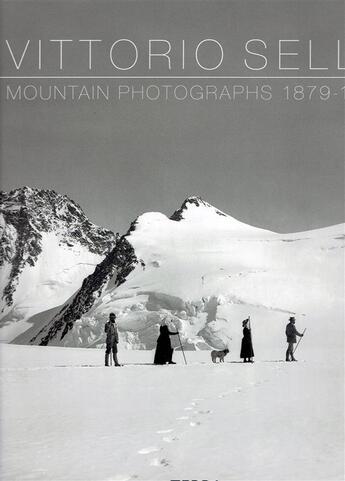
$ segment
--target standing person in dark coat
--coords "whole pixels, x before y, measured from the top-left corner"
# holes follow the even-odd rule
[[[154,359],[154,364],[162,365],[167,363],[172,364],[177,364],[172,361],[173,350],[170,339],[169,335],[177,335],[179,331],[175,332],[170,332],[168,326],[162,325],[160,328],[160,334],[157,340],[157,344]]]
[[[286,326],[286,331],[285,331],[287,339],[288,347],[286,353],[286,362],[293,361],[297,361],[294,356],[294,345],[297,341],[296,336],[303,337],[303,334],[300,334],[297,330],[295,326],[295,317],[289,317],[289,322]]]
[[[117,326],[115,321],[117,316],[113,313],[109,313],[109,321],[105,324],[106,342],[105,366],[109,366],[109,356],[112,350],[114,362],[114,366],[120,366],[117,356],[117,345],[119,341],[118,332]]]
[[[254,353],[252,343],[250,324],[248,328],[249,318],[242,322],[243,330],[243,336],[241,346],[240,358],[243,358],[243,362],[255,362],[250,358],[254,357]]]

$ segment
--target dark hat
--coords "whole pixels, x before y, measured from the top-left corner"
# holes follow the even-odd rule
[[[296,317],[293,316],[289,317],[289,321],[292,322],[296,321],[295,320],[295,318]]]
[[[248,323],[249,319],[245,319],[242,323],[242,326],[244,326]]]

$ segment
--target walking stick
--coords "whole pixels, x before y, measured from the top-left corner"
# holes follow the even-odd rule
[[[184,351],[182,345],[180,337],[179,332],[177,332],[179,341],[180,342],[180,346],[183,354],[185,364],[187,365],[187,363]]]
[[[296,345],[295,349],[293,351],[293,355],[297,349],[298,346],[302,338],[303,337],[300,337],[297,344]],[[303,332],[303,336],[306,331],[306,327]]]

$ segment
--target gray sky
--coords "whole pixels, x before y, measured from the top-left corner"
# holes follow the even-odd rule
[[[250,100],[226,101],[140,101],[20,102],[5,101],[5,84],[17,85],[18,81],[1,80],[1,188],[7,190],[23,185],[54,189],[69,196],[79,203],[94,223],[122,232],[142,212],[153,210],[171,214],[188,195],[198,194],[214,205],[245,222],[282,232],[303,230],[344,222],[344,103],[339,96],[323,101],[288,102],[282,98],[283,86],[298,83],[309,85],[310,81],[265,80],[272,86],[273,100],[268,102]],[[225,48],[224,66],[215,73],[226,75],[248,75],[243,66],[243,43],[250,38],[261,38],[268,42],[269,68],[258,74],[277,75],[277,39],[301,39],[299,65],[307,63],[307,39],[314,40],[318,66],[328,65],[333,74],[336,57],[336,39],[344,40],[344,2],[279,1],[233,2],[201,1],[142,1],[113,2],[93,1],[2,1],[2,32],[1,41],[2,75],[17,74],[10,66],[8,53],[4,47],[4,38],[21,45],[28,39],[79,38],[100,38],[107,46],[119,38],[130,38],[140,46],[140,61],[132,74],[147,75],[145,47],[149,38],[167,38],[176,46],[183,38],[190,47],[186,60],[186,74],[206,74],[192,67],[191,47],[204,38],[216,38]],[[85,68],[85,53],[71,49],[66,55],[66,74],[90,74]],[[253,86],[262,81],[244,80],[170,80],[173,84],[230,86],[234,83]],[[94,55],[96,74],[118,75],[106,60],[106,48],[100,47]],[[160,80],[97,81],[115,87],[118,83],[160,85]],[[345,84],[344,80],[318,80],[311,83],[319,86],[325,84],[337,91]],[[23,64],[22,75],[37,74],[30,53]],[[58,73],[55,68],[56,57],[51,56],[42,73]],[[36,81],[22,80],[21,84],[70,84],[70,81]],[[205,51],[204,62],[212,61],[212,52]],[[170,74],[161,66],[155,74]],[[44,52],[50,55],[53,47],[45,46]],[[311,74],[302,68],[297,74]],[[74,82],[89,85],[91,81]],[[174,74],[182,73],[175,67]]]

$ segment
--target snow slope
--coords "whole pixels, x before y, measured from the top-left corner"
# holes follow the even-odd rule
[[[27,322],[34,315],[63,304],[80,286],[83,279],[91,273],[115,243],[115,235],[110,231],[100,228],[89,221],[79,206],[68,198],[50,190],[41,190],[26,187],[6,193],[1,192],[0,227],[1,239],[0,262],[1,271],[0,284],[1,307],[0,312],[0,339],[9,341],[28,329],[31,324]]]
[[[325,320],[341,316],[343,312],[344,224],[308,232],[288,234],[279,234],[245,224],[224,213],[197,197],[191,197],[169,218],[159,213],[145,213],[132,224],[128,234],[121,239],[122,245],[127,244],[133,248],[130,272],[119,281],[117,268],[105,279],[102,286],[93,291],[92,275],[86,284],[32,341],[36,343],[71,346],[100,346],[104,343],[103,327],[110,311],[117,313],[122,342],[127,347],[152,349],[155,345],[159,325],[167,317],[180,331],[186,349],[202,349],[210,346],[220,349],[238,344],[241,334],[241,321],[250,314],[260,347],[273,346],[279,341],[289,316],[296,313],[305,325],[321,331]],[[82,301],[88,299],[87,305]]]
[[[121,368],[103,368],[104,352],[96,349],[80,349],[53,347],[0,345],[1,418],[0,431],[2,441],[0,474],[3,481],[31,480],[38,481],[126,481],[181,480],[314,480],[344,480],[344,363],[343,345],[334,346],[333,339],[319,333],[314,342],[306,335],[299,348],[297,363],[280,362],[286,347],[283,336],[278,347],[280,352],[277,357],[267,349],[254,365],[237,362],[239,348],[221,364],[212,364],[208,351],[187,352],[188,366],[184,365],[181,353],[175,353],[176,366],[152,366],[153,351],[120,351],[119,358],[126,365]],[[343,326],[339,320],[335,323],[338,337],[343,340]],[[314,347],[323,343],[324,352]]]

